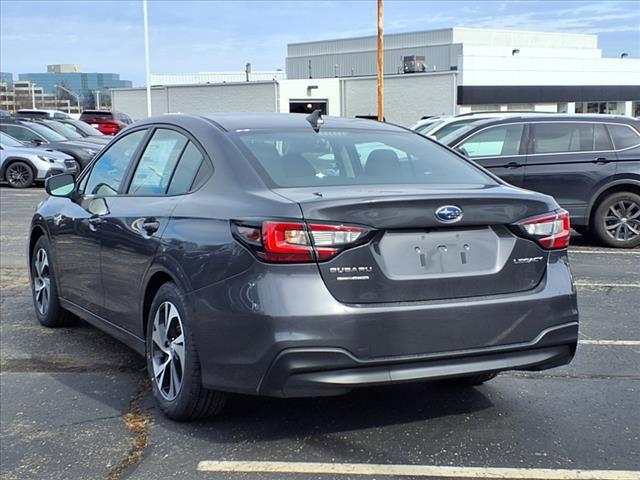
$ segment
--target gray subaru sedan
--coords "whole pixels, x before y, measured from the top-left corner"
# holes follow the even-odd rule
[[[79,176],[59,175],[47,180],[48,199],[35,212],[30,230],[29,259],[36,318],[47,327],[66,325],[75,315],[104,330],[146,356],[148,373],[159,407],[174,420],[190,420],[220,412],[228,392],[285,397],[337,395],[358,387],[446,379],[475,386],[506,370],[542,370],[569,363],[576,350],[578,327],[576,295],[568,262],[569,216],[551,197],[511,186],[453,151],[404,128],[371,121],[324,117],[317,111],[310,115],[266,114],[165,115],[137,123],[116,137]]]

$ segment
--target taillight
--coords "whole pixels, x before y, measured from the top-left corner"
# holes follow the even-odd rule
[[[547,214],[521,222],[517,225],[526,236],[534,240],[541,246],[546,249],[559,249],[568,247],[570,238],[570,222],[568,212],[564,210],[557,211],[559,212]]]
[[[360,244],[370,231],[361,227],[342,225],[334,225],[313,223],[308,225],[302,222],[265,221],[258,225],[251,225],[240,222],[232,224],[232,229],[236,237],[252,249],[258,257],[268,262],[279,263],[303,263],[329,260],[346,248]]]

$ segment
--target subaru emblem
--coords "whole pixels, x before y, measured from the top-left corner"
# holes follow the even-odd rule
[[[435,212],[436,219],[443,223],[454,223],[462,219],[463,215],[462,209],[456,206],[451,205],[447,205],[438,208]]]

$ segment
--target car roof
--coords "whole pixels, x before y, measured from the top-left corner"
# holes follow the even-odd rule
[[[479,118],[468,125],[477,126],[484,126],[493,124],[531,122],[565,122],[569,121],[574,122],[593,122],[602,123],[606,122],[625,123],[634,123],[638,122],[634,118],[622,115],[595,114],[591,115],[585,114],[556,114],[552,115],[544,114],[520,114],[494,118]]]
[[[309,115],[303,114],[260,112],[256,113],[239,112],[196,114],[169,114],[158,117],[152,117],[136,124],[170,123],[181,124],[181,119],[189,118],[199,118],[215,125],[225,131],[269,129],[310,128],[310,124],[305,118]],[[372,129],[391,131],[403,131],[408,130],[403,127],[392,124],[357,118],[348,118],[329,116],[322,116],[323,123],[320,128],[343,129]]]

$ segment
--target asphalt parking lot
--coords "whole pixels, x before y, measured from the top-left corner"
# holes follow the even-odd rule
[[[282,400],[233,396],[221,418],[188,424],[175,423],[164,418],[155,407],[145,383],[143,359],[99,331],[83,323],[71,328],[53,330],[40,327],[33,313],[26,267],[27,228],[33,209],[45,195],[39,187],[18,191],[2,187],[0,191],[0,254],[1,314],[0,327],[1,475],[3,479],[56,479],[259,478],[263,479],[354,478],[450,478],[462,476],[492,478],[640,478],[640,250],[618,251],[595,246],[577,236],[570,255],[578,289],[581,315],[581,343],[572,365],[538,373],[506,373],[483,386],[467,390],[445,385],[410,385],[359,391],[343,397],[305,400]],[[308,465],[295,462],[315,462],[310,474]],[[459,467],[455,471],[439,467]]]

